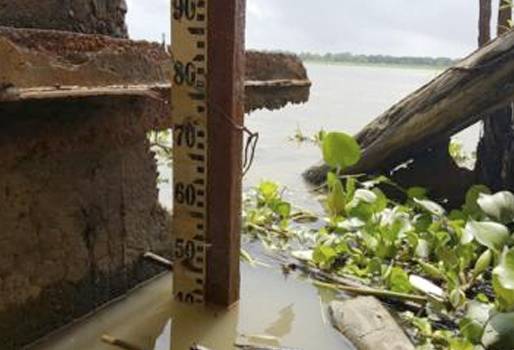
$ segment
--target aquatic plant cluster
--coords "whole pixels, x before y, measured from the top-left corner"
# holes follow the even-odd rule
[[[492,193],[484,186],[477,185],[470,189],[462,208],[448,212],[442,205],[430,200],[426,189],[419,187],[403,190],[386,177],[342,176],[344,170],[358,162],[361,156],[359,145],[352,137],[343,133],[325,133],[320,143],[325,162],[332,167],[320,197],[324,205],[324,214],[315,215],[296,208],[284,198],[283,191],[278,184],[268,181],[262,183],[245,198],[245,232],[252,237],[259,239],[270,249],[288,250],[291,256],[302,260],[304,264],[333,276],[335,280],[348,278],[374,290],[380,290],[384,299],[396,299],[397,310],[409,333],[420,349],[449,349],[456,350],[489,349],[510,349],[514,347],[514,272],[514,195],[509,192]],[[401,190],[402,196],[386,195],[388,187]],[[325,286],[340,288],[337,283],[324,283]]]

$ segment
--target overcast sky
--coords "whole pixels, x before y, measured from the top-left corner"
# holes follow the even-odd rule
[[[368,54],[463,57],[475,49],[477,42],[478,0],[283,0],[247,0],[247,48],[276,50],[326,52],[348,52]],[[129,9],[128,18],[129,28],[132,38],[160,41],[163,33],[169,34],[169,0],[128,0]]]

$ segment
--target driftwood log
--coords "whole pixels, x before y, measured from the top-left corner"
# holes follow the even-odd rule
[[[330,311],[333,325],[351,341],[360,350],[414,350],[414,347],[403,331],[398,325],[394,319],[381,303],[377,299],[370,297],[362,297],[339,302],[333,302],[330,306]]]
[[[371,173],[389,170],[423,152],[444,142],[451,136],[477,122],[490,112],[510,102],[514,94],[514,31],[510,31],[472,54],[393,106],[359,132],[356,137],[363,150],[362,160],[356,165],[346,171],[350,173]],[[305,174],[306,179],[315,183],[322,182],[328,168],[320,167],[308,170]]]

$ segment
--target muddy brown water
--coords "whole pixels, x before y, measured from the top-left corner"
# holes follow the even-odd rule
[[[38,350],[114,350],[113,346],[101,343],[101,336],[106,333],[138,346],[143,350],[186,350],[195,342],[215,350],[235,349],[233,344],[238,341],[308,350],[344,350],[353,348],[341,335],[330,326],[327,311],[327,302],[335,296],[331,292],[315,288],[310,282],[301,280],[293,276],[285,277],[280,271],[264,267],[253,267],[243,263],[242,268],[242,287],[240,304],[227,311],[182,305],[173,301],[171,295],[172,279],[170,274],[161,277],[144,287],[136,291],[127,298],[100,312],[83,323],[76,325],[34,348]]]
[[[171,298],[172,279],[169,273],[131,294],[128,298],[105,309],[85,321],[58,334],[37,346],[35,350],[114,350],[112,346],[104,344],[100,341],[102,334],[108,334],[132,343],[144,350],[187,350],[195,341],[214,350],[232,350],[234,342],[248,340],[257,343],[308,350],[345,350],[353,348],[345,338],[332,328],[327,313],[327,302],[339,297],[325,290],[321,290],[297,276],[284,277],[278,268],[253,267],[243,263],[241,301],[239,305],[228,311],[189,307],[177,304]],[[319,151],[316,146],[308,144],[300,145],[287,141],[298,126],[309,136],[323,127],[327,130],[342,130],[352,133],[356,132],[374,117],[398,100],[435,76],[437,72],[430,70],[417,70],[397,68],[311,65],[307,67],[314,84],[310,102],[306,105],[290,107],[278,112],[257,111],[246,120],[250,128],[261,133],[255,164],[245,181],[247,189],[264,179],[275,180],[288,187],[288,197],[297,204],[315,210],[320,209],[319,203],[309,193],[300,176],[302,171],[320,159]],[[171,189],[164,184],[161,189],[161,201],[166,205],[171,197]],[[464,143],[472,147],[476,133],[473,129],[462,135]],[[163,177],[170,177],[168,169],[160,169]]]

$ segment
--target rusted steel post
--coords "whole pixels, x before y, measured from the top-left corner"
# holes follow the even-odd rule
[[[242,181],[242,126],[244,122],[244,59],[245,13],[246,0],[210,0],[208,4],[209,27],[208,32],[208,105],[209,110],[208,123],[209,148],[208,153],[208,225],[207,238],[210,245],[207,256],[206,293],[206,302],[214,305],[231,306],[239,300],[240,282],[239,260],[240,250]]]

